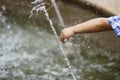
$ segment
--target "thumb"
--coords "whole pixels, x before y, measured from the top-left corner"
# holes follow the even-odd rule
[[[62,43],[65,43],[65,37],[63,33],[61,33],[60,40]]]

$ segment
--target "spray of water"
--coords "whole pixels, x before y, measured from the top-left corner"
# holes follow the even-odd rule
[[[70,72],[73,78],[73,80],[76,80],[76,78],[73,72],[72,71],[72,67],[69,60],[65,54],[65,52],[63,48],[61,43],[60,43],[58,35],[53,25],[53,23],[51,19],[50,18],[44,3],[42,1],[44,0],[38,0],[38,2],[37,1],[37,0],[33,2],[32,1],[32,5],[34,2],[34,4],[40,2],[38,3],[41,3],[36,6],[32,8],[34,9],[31,10],[31,14],[30,17],[34,16],[33,15],[33,11],[39,12],[37,11],[43,11],[44,12],[46,17],[49,22],[50,26],[53,31],[55,36],[58,43],[58,45],[62,54],[65,58],[65,61],[68,66]],[[59,15],[59,19],[60,19],[62,25],[65,26],[60,14],[58,10],[57,11],[58,7],[55,6],[57,6],[54,0],[52,0],[52,4],[53,3],[57,13]]]

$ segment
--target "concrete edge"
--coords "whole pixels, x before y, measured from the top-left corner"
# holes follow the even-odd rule
[[[92,11],[96,13],[101,14],[106,17],[117,15],[109,11],[104,8],[99,6],[99,5],[89,2],[91,1],[83,0],[62,0],[60,1],[67,2],[72,4],[76,4],[83,7],[84,8]]]
[[[118,15],[116,14],[115,13],[108,10],[101,6],[91,2],[86,0],[81,0],[82,2],[87,3],[91,4],[89,5],[92,6],[98,10],[102,12],[105,12],[106,14],[113,15]],[[80,0],[77,0],[79,1],[80,1]]]
[[[91,7],[96,10],[109,16],[112,16],[117,15],[115,13],[111,12],[103,7],[100,6],[96,4],[86,0],[77,0],[77,1],[82,3],[88,6],[89,7]]]

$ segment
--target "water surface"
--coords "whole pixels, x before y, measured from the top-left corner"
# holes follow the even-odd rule
[[[64,57],[59,50],[58,44],[53,33],[47,20],[45,17],[43,12],[36,14],[30,19],[29,18],[30,12],[33,6],[33,5],[29,3],[32,1],[22,1],[20,2],[15,0],[12,2],[8,0],[7,1],[1,0],[0,3],[0,37],[0,79],[3,80],[72,80],[72,76],[70,74],[68,70],[68,68],[64,60]],[[103,33],[83,34],[77,35],[73,37],[72,41],[67,43],[68,44],[63,45],[66,52],[70,61],[72,66],[73,72],[78,80],[119,80],[120,78],[120,48],[119,39],[115,36],[113,32],[101,32]],[[90,19],[98,17],[103,16],[103,15],[91,11],[87,9],[83,8],[78,5],[73,4],[60,1],[58,1],[57,4],[63,17],[66,27],[77,24]],[[47,8],[51,19],[53,20],[54,26],[59,35],[62,28],[57,17],[53,7],[50,3],[51,2],[47,2]]]

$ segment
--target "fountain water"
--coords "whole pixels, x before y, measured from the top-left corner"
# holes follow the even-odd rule
[[[45,3],[41,1],[43,0],[37,0],[39,1],[35,0],[37,1],[32,2],[32,4],[40,3],[40,4],[32,8],[34,9],[31,10],[31,14],[30,17],[34,16],[33,15],[33,11],[39,12],[37,11],[43,11],[44,12],[46,17],[49,22],[51,28],[55,36],[58,43],[58,45],[62,54],[65,58],[65,61],[68,66],[70,72],[73,78],[73,80],[76,80],[76,78],[72,70],[72,67],[69,60],[66,55],[61,43],[60,43],[58,35],[53,25],[53,23],[49,16],[49,15],[45,6]],[[55,9],[60,22],[61,22],[61,24],[64,28],[65,25],[62,18],[57,6],[54,0],[51,0],[53,4]]]
[[[55,0],[51,0],[51,1],[53,5],[57,15],[60,22],[63,28],[64,26],[65,28],[65,25],[62,17],[60,13],[57,5],[56,4]]]
[[[0,80],[73,80],[73,79],[69,71],[69,69],[64,58],[64,57],[59,50],[58,42],[57,41],[48,21],[45,16],[43,11],[44,7],[41,7],[45,5],[45,8],[47,8],[48,15],[53,22],[54,27],[57,32],[60,30],[58,26],[62,26],[57,23],[61,24],[57,18],[54,8],[52,5],[51,0],[38,0],[31,5],[31,0],[16,0],[12,1],[6,0],[0,0],[0,64]],[[74,39],[72,40],[72,44],[68,45],[68,43],[62,46],[65,52],[70,59],[70,62],[72,66],[72,70],[77,80],[119,80],[120,78],[120,53],[119,38],[115,38],[113,32],[102,32],[104,33],[88,34],[84,34],[74,36]],[[74,25],[87,20],[102,16],[101,14],[97,15],[95,10],[95,13],[89,9],[83,8],[81,4],[78,4],[77,0],[56,0],[57,5],[61,11],[64,18],[65,24],[69,26]],[[34,8],[33,12],[35,13],[31,19],[28,19],[29,14],[31,10],[31,7],[36,5],[40,5],[38,7]],[[37,9],[39,9],[43,10],[37,13]],[[45,1],[44,2],[44,4],[39,4],[43,2],[41,1]],[[66,1],[68,2],[63,2]],[[115,43],[110,43],[113,42]]]

